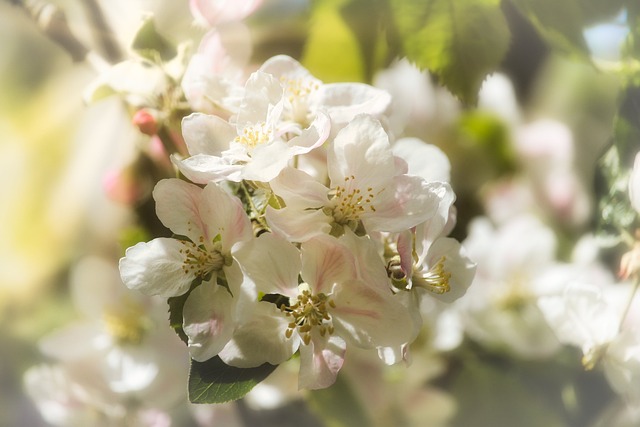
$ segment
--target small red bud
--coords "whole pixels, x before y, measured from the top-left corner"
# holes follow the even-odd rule
[[[157,134],[158,130],[158,123],[156,117],[149,110],[145,109],[139,109],[133,117],[132,122],[142,133],[149,136],[153,136]]]

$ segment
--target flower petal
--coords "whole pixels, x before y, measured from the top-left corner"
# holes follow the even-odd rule
[[[192,291],[185,303],[183,309],[184,323],[183,327],[185,334],[189,337],[188,346],[192,358],[197,361],[205,361],[218,354],[231,338],[235,325],[234,313],[235,302],[232,296],[224,287],[218,285],[213,281],[203,283]]]
[[[300,253],[296,247],[287,241],[271,233],[263,233],[262,235],[239,248],[235,255],[245,274],[254,281],[258,290],[267,294],[276,293],[290,297],[296,296],[298,287],[298,277],[301,268]]]
[[[392,147],[393,154],[405,160],[408,164],[408,174],[420,176],[428,182],[435,181],[441,181],[446,182],[450,181],[450,173],[451,165],[449,160],[445,153],[435,145],[429,144],[417,138],[401,138],[396,141]]]
[[[388,136],[378,121],[370,116],[362,114],[358,116],[339,132],[327,153],[328,170],[332,186],[343,185],[345,178],[355,177],[355,185],[366,188],[371,187],[377,190],[388,185],[395,174],[395,161],[390,148]]]
[[[191,181],[198,184],[206,184],[211,181],[217,182],[227,180],[238,182],[242,180],[241,173],[243,166],[239,164],[233,164],[229,159],[225,158],[201,154],[197,154],[183,160],[178,159],[175,155],[171,155],[171,161],[180,171],[186,177]]]
[[[163,297],[179,296],[187,292],[197,275],[192,271],[186,271],[184,267],[185,259],[183,252],[185,244],[177,239],[167,238],[157,238],[149,242],[141,242],[127,249],[124,257],[120,259],[119,265],[121,277],[124,283],[128,288],[137,290],[148,295],[159,295]]]
[[[384,113],[391,101],[391,95],[387,92],[362,83],[332,83],[321,86],[320,100],[320,104],[326,107],[333,121],[337,123],[346,123],[352,120],[359,114],[366,113],[364,114],[378,115]]]
[[[179,179],[172,178],[159,181],[156,185],[153,191],[153,196],[156,202],[156,213],[161,222],[175,234],[187,237],[196,244],[202,236],[206,237],[206,227],[199,211],[199,206],[202,195],[202,189],[195,185],[191,184]]]
[[[385,294],[358,280],[352,280],[341,284],[335,289],[333,300],[336,306],[331,312],[336,333],[361,348],[386,347],[405,344],[415,336],[415,326],[407,309],[393,298],[391,291]]]
[[[300,343],[299,337],[295,333],[290,339],[285,336],[289,321],[274,304],[266,302],[258,302],[252,309],[251,317],[238,326],[231,340],[219,354],[220,358],[229,365],[241,368],[247,368],[259,366],[265,363],[277,365],[289,359],[297,349]]]
[[[227,122],[219,117],[200,113],[193,113],[182,120],[182,132],[190,155],[205,154],[213,156],[220,156],[223,151],[228,149],[231,143],[237,135],[235,128]]]
[[[241,241],[249,240],[253,235],[251,224],[242,204],[238,198],[228,193],[215,183],[208,183],[202,192],[199,205],[199,211],[206,231],[205,236],[206,241],[209,242],[220,234],[222,248],[224,252],[230,252],[233,245]]]
[[[346,344],[341,338],[334,335],[325,337],[320,337],[318,333],[314,333],[309,344],[300,346],[300,370],[298,384],[298,389],[322,389],[330,386],[335,382],[337,375],[343,364],[346,350]]]
[[[355,277],[356,272],[353,255],[336,238],[326,235],[317,237],[302,244],[301,248],[302,256],[302,270],[301,274],[304,281],[310,285],[314,294],[322,293],[329,294],[332,290],[334,284],[343,282]]]

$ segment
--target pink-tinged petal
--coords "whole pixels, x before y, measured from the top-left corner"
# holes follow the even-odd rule
[[[119,265],[121,277],[124,283],[128,288],[139,291],[148,295],[158,295],[164,297],[171,297],[181,295],[188,291],[192,282],[196,277],[196,273],[192,270],[185,271],[185,257],[184,253],[185,243],[176,239],[168,238],[157,238],[149,242],[141,242],[127,249],[124,257],[120,259]]]
[[[192,14],[199,24],[207,24],[213,27],[225,23],[239,21],[247,17],[252,13],[262,4],[263,0],[236,0],[232,1],[216,0],[189,0],[189,6]]]
[[[370,116],[362,114],[356,117],[339,132],[328,151],[328,171],[333,186],[345,184],[345,178],[355,177],[355,185],[365,188],[372,187],[377,190],[389,184],[395,173],[395,161],[390,148],[388,136],[378,121]]]
[[[255,284],[258,290],[266,294],[275,293],[290,297],[296,296],[298,292],[298,276],[301,269],[300,252],[293,244],[271,233],[263,233],[261,236],[244,244],[236,251],[235,256],[243,271]]]
[[[193,113],[182,120],[182,133],[190,155],[204,154],[214,156],[220,156],[223,151],[228,149],[231,143],[237,135],[236,129],[226,121],[217,116],[210,115],[199,113]]]
[[[269,184],[275,194],[283,199],[288,206],[299,206],[305,208],[321,208],[327,205],[329,201],[327,196],[329,189],[323,185],[310,175],[304,172],[294,168],[286,168]]]
[[[274,304],[266,302],[257,302],[252,308],[252,316],[236,328],[232,339],[219,354],[220,358],[228,365],[241,368],[247,368],[259,366],[265,363],[269,363],[273,365],[278,365],[289,359],[297,349],[300,344],[300,338],[295,333],[291,338],[287,338],[285,334],[290,320]]]
[[[443,261],[444,271],[450,274],[448,281],[449,283],[450,291],[442,294],[427,293],[432,297],[446,303],[451,303],[464,295],[471,284],[475,275],[476,265],[467,255],[465,250],[457,240],[450,238],[443,237],[435,240],[429,249],[424,263],[425,269],[435,266],[439,262]]]
[[[352,120],[359,114],[363,114],[378,115],[384,113],[391,101],[391,95],[387,92],[362,83],[334,83],[322,85],[319,103],[328,109],[329,114],[334,122],[339,123],[346,123]]]
[[[357,274],[357,278],[382,291],[388,291],[390,286],[384,262],[380,254],[378,245],[368,236],[358,237],[350,228],[345,228],[344,235],[340,237],[339,241],[346,246],[355,259],[355,263]]]
[[[417,138],[402,138],[393,143],[392,150],[395,156],[399,156],[408,163],[408,174],[420,176],[427,181],[441,181],[446,182],[450,181],[450,173],[451,167],[449,159],[443,151],[435,145],[429,144]]]
[[[298,389],[322,389],[330,386],[335,382],[337,375],[343,364],[346,350],[346,343],[340,337],[334,336],[321,337],[314,331],[312,338],[309,344],[300,346],[300,370],[298,384]]]
[[[175,234],[187,237],[194,242],[197,243],[202,236],[206,237],[206,225],[204,224],[199,211],[199,206],[202,193],[202,189],[197,186],[179,179],[172,178],[159,181],[156,185],[153,191],[153,196],[156,203],[156,213],[161,222]]]
[[[367,230],[376,231],[401,232],[417,225],[433,217],[437,211],[442,195],[439,190],[440,184],[435,185],[427,182],[417,176],[401,175],[393,178],[393,182],[381,193],[374,200],[375,210],[365,211],[362,215],[362,220]]]
[[[332,291],[334,284],[343,282],[355,277],[356,272],[354,259],[350,251],[335,238],[327,235],[317,237],[302,244],[301,248],[302,256],[302,271],[301,275],[304,281],[310,285],[313,294],[323,293],[328,294]]]
[[[411,276],[413,269],[413,257],[414,241],[415,235],[413,231],[409,230],[406,230],[399,233],[396,244],[398,253],[400,257],[400,263],[402,271],[406,274],[408,278]]]
[[[200,214],[206,231],[205,238],[207,243],[211,243],[216,236],[220,234],[222,248],[224,252],[230,252],[233,245],[241,241],[245,241],[251,238],[253,234],[251,224],[242,204],[238,198],[228,193],[215,183],[209,183],[202,192],[199,207]]]
[[[235,319],[233,315],[235,301],[226,288],[218,285],[213,281],[203,283],[192,291],[184,304],[183,313],[184,322],[183,329],[188,338],[188,347],[192,358],[197,361],[205,361],[218,354],[232,337],[235,326]]]
[[[353,280],[339,285],[334,292],[333,299],[336,306],[331,312],[334,326],[337,334],[361,348],[366,348],[395,346],[407,343],[415,336],[415,325],[407,308],[394,299],[390,290],[386,293],[381,292],[358,280]]]
[[[172,155],[171,160],[185,177],[191,181],[198,184],[206,184],[211,181],[218,182],[225,180],[237,182],[242,181],[241,174],[243,166],[239,164],[233,164],[227,159],[219,157],[201,154],[198,154],[183,160],[181,160]]]
[[[629,181],[629,195],[632,207],[638,212],[640,213],[640,153],[638,153],[635,158],[633,167]]]
[[[268,224],[274,233],[283,236],[292,242],[305,242],[315,237],[328,234],[331,230],[330,223],[332,219],[325,214],[321,209],[303,209],[292,207],[288,207],[275,209],[268,205],[265,216]]]
[[[283,106],[283,89],[278,80],[271,75],[258,71],[251,74],[245,86],[245,94],[237,118],[237,124],[238,134],[240,134],[243,128],[247,126],[264,122],[266,123],[268,119],[276,119],[280,116]]]
[[[326,141],[329,136],[331,124],[329,117],[325,112],[318,112],[315,119],[308,128],[303,130],[299,136],[293,138],[288,142],[291,152],[295,155],[305,154],[322,145]]]

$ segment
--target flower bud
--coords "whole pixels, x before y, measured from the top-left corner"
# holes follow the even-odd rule
[[[153,136],[157,134],[158,128],[158,123],[156,117],[149,110],[145,109],[139,109],[135,114],[132,119],[132,123],[144,134],[149,136]]]

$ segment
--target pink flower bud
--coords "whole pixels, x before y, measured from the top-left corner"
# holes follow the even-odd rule
[[[132,122],[143,134],[151,136],[156,135],[158,130],[158,125],[156,117],[149,110],[145,109],[139,109],[132,118]]]
[[[102,184],[105,192],[110,199],[118,203],[126,205],[133,205],[142,196],[142,190],[135,179],[135,175],[131,169],[132,168],[123,168],[125,169],[113,170],[108,171],[103,178]]]

